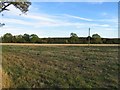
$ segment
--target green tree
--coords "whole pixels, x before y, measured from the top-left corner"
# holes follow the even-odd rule
[[[19,43],[24,43],[25,41],[22,35],[16,35],[15,38],[16,38],[16,42]]]
[[[70,36],[70,43],[79,43],[79,38],[76,33],[71,33]]]
[[[72,33],[71,32],[70,37],[78,37],[76,33]]]
[[[13,36],[12,38],[12,42],[15,43],[17,42],[16,36]]]
[[[106,39],[104,37],[103,40],[102,40],[105,45],[106,43]]]
[[[103,43],[102,42],[101,36],[97,34],[93,34],[92,37],[92,43],[99,44]]]
[[[2,35],[0,38],[0,43],[2,43]]]
[[[16,8],[20,10],[20,11],[24,13],[28,11],[28,9],[31,4],[32,3],[27,0],[18,0],[20,1],[16,0],[12,1],[14,0],[1,0],[0,3],[0,13],[6,10],[10,10],[7,8],[11,5],[12,5]]]
[[[85,39],[87,40],[86,43],[90,44],[91,42],[92,37],[90,36],[89,36]]]
[[[25,41],[26,42],[30,42],[30,35],[28,34],[24,34],[23,37]]]
[[[12,35],[11,33],[7,33],[3,35],[5,36],[2,37],[2,42],[9,43],[13,42],[12,41],[13,36]]]
[[[39,42],[39,37],[35,34],[31,34],[30,37],[30,42],[35,43]]]

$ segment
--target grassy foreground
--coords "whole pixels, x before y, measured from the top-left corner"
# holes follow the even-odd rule
[[[3,70],[5,75],[3,75],[6,79],[3,78],[3,81],[9,85],[5,86],[3,82],[4,87],[9,88],[7,87],[18,88],[51,88],[49,87],[58,88],[117,88],[118,86],[118,47],[93,47],[87,48],[89,47],[69,46],[3,46],[2,49],[2,56]]]

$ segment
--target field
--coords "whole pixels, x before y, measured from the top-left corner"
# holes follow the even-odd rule
[[[27,45],[23,46],[15,45],[3,45],[2,48],[2,52],[3,82],[3,87],[6,88],[11,88],[9,87],[16,88],[118,88],[118,47],[116,46],[96,46],[92,47],[80,46],[51,46],[41,46]]]

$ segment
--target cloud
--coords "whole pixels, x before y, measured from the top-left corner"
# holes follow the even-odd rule
[[[46,17],[42,18],[44,17],[39,18],[39,17],[36,17],[36,19],[38,20],[33,21],[35,22],[25,20],[23,19],[24,20],[19,19],[15,19],[5,18],[4,17],[3,22],[13,24],[13,25],[16,24],[21,25],[25,25],[29,26],[33,28],[33,27],[37,28],[42,27],[76,27],[74,28],[78,27],[76,28],[83,27],[110,27],[110,25],[108,24],[101,24],[93,23],[85,22],[87,23],[79,22],[74,22],[62,20],[57,19],[59,20],[50,19]],[[33,18],[31,19],[35,18],[35,17],[30,16],[29,18]],[[41,19],[39,21],[37,18]]]
[[[19,28],[21,27],[16,28],[18,27],[8,26],[4,26],[2,29],[2,31],[7,31],[11,30],[15,31],[24,30],[24,28]]]
[[[31,28],[28,29],[28,27],[21,27],[9,26],[6,26],[2,27],[2,32],[1,30],[0,36],[2,36],[6,33],[10,33],[14,35],[17,35],[22,34],[22,35],[26,33],[31,34],[37,34],[39,37],[39,35],[43,35],[44,31],[45,30],[40,30],[38,29],[34,30]]]
[[[70,15],[68,14],[63,14],[66,16],[72,18],[78,19],[86,21],[94,21],[91,19],[85,18],[77,16]]]
[[[94,4],[92,5],[96,4],[100,4],[99,5],[103,4],[103,1],[93,1],[89,2],[89,1],[86,3],[90,4]]]
[[[95,21],[101,22],[114,23],[118,24],[116,23],[118,23],[118,19],[116,18],[112,18],[108,19],[100,19]]]
[[[100,14],[103,16],[107,16],[109,14],[105,12],[104,12]]]
[[[22,20],[16,19],[4,18],[3,21],[5,23],[15,24],[28,25],[33,25],[33,23],[30,23],[32,22]]]
[[[83,0],[85,1],[81,0],[29,0],[32,2],[118,2],[118,0]]]
[[[53,19],[52,19],[44,15],[39,15],[41,14],[37,15],[39,14],[28,14],[26,15],[22,15],[22,17],[32,19],[36,20],[49,21],[53,22],[55,20]]]
[[[96,27],[94,26],[99,27],[110,27],[110,25],[108,24],[91,24],[91,26]]]

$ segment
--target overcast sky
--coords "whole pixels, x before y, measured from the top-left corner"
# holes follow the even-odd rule
[[[38,35],[40,37],[69,37],[71,32],[73,32],[77,34],[78,36],[83,37],[87,37],[88,35],[88,29],[90,26],[91,30],[91,35],[97,33],[102,37],[113,38],[117,38],[118,36],[118,3],[116,2],[32,2],[32,4],[30,7],[28,13],[27,11],[27,15],[21,13],[18,9],[16,9],[12,6],[8,7],[10,8],[10,11],[8,12],[3,12],[4,16],[3,17],[1,16],[0,22],[4,22],[6,25],[0,29],[2,29],[2,32],[0,32],[0,35],[2,35],[6,33],[11,33],[14,35],[22,34],[26,33],[31,34],[33,33]]]

